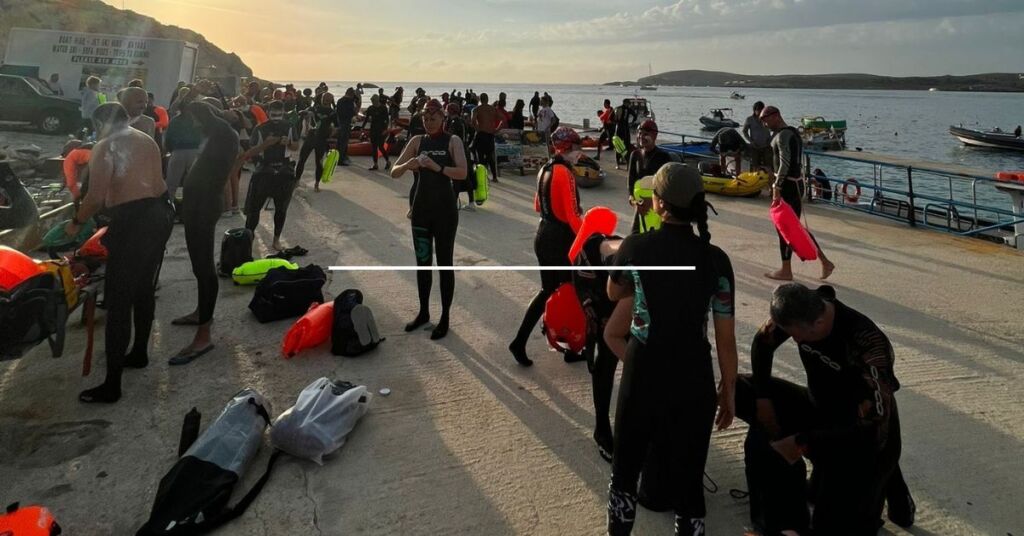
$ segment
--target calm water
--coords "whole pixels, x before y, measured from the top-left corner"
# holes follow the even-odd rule
[[[989,129],[997,126],[1007,131],[1024,122],[1024,94],[903,91],[808,90],[756,89],[741,90],[747,97],[741,101],[729,99],[730,88],[661,87],[658,91],[638,92],[652,103],[660,129],[664,132],[701,135],[698,118],[711,108],[730,107],[735,109],[734,118],[742,124],[754,102],[760,100],[780,108],[784,117],[796,126],[802,116],[823,116],[828,119],[844,119],[848,121],[847,147],[910,158],[963,165],[987,173],[1003,170],[1024,169],[1024,153],[1018,153],[966,148],[948,134],[948,126],[961,124],[971,128]],[[635,94],[633,89],[587,85],[534,85],[426,84],[402,82],[384,84],[385,92],[390,95],[398,84],[405,88],[407,101],[417,87],[423,87],[432,97],[455,88],[463,92],[468,86],[478,93],[487,92],[493,101],[502,90],[508,94],[509,108],[519,97],[528,103],[534,91],[548,92],[554,98],[554,109],[564,123],[582,124],[584,118],[597,125],[596,112],[606,97],[616,105]],[[871,180],[871,169],[822,160],[820,165],[828,175],[840,177],[855,176],[862,182]],[[948,195],[949,183],[922,176],[919,184],[915,174],[915,188],[936,195]],[[979,198],[1002,208],[1009,208],[1008,198],[986,184],[979,187]],[[336,96],[355,83],[335,82],[328,85]],[[296,82],[297,87],[315,87],[316,83]],[[968,186],[961,184],[955,188],[961,192],[968,192]],[[662,141],[678,141],[677,137],[663,137]]]

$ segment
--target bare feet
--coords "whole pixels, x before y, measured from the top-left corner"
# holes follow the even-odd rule
[[[835,264],[825,259],[822,259],[822,268],[820,280],[825,280],[832,274],[835,268]]]
[[[318,183],[314,185],[314,192],[320,192],[320,187]]]
[[[272,249],[279,252],[283,250],[284,249],[281,244],[279,238],[275,238],[273,241],[272,245]]]
[[[763,275],[770,279],[781,281],[792,281],[793,279],[792,273],[790,271],[782,270],[778,270],[774,272],[768,272]]]

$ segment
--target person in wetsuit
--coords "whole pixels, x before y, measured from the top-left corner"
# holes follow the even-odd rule
[[[476,183],[473,163],[468,145],[464,145],[467,167],[466,181],[454,181],[453,186],[456,192],[456,196],[463,192],[467,193],[467,203],[463,206],[459,200],[459,208],[475,212],[474,203],[474,194]],[[444,131],[462,140],[466,140],[470,134],[470,130],[462,114],[460,105],[454,102],[447,104]]]
[[[82,392],[78,398],[85,403],[115,403],[121,396],[121,378],[124,367],[141,368],[148,366],[148,346],[155,310],[155,289],[157,277],[173,224],[174,214],[162,175],[160,150],[150,136],[129,127],[129,115],[119,103],[108,103],[99,106],[92,115],[99,141],[92,149],[89,165],[89,187],[72,220],[64,230],[70,236],[77,236],[81,224],[102,210],[111,219],[102,243],[108,250],[104,291],[107,314],[105,330],[106,374],[104,382],[99,386]],[[130,353],[128,349],[134,325],[134,340]]]
[[[235,129],[228,124],[212,106],[203,102],[192,102],[186,106],[185,112],[195,123],[201,134],[200,152],[184,180],[180,215],[185,227],[185,240],[197,286],[198,301],[195,311],[172,321],[173,325],[198,326],[193,341],[169,360],[169,365],[185,365],[212,350],[211,330],[219,283],[214,258],[216,224],[221,215],[226,184],[239,156],[239,139]]]
[[[654,192],[653,207],[664,221],[660,229],[627,237],[618,249],[608,283],[608,296],[613,300],[633,298],[630,339],[626,347],[615,422],[614,449],[608,507],[608,534],[615,536],[630,534],[635,520],[638,479],[655,438],[665,443],[673,491],[676,535],[703,536],[706,511],[702,481],[713,425],[723,430],[731,424],[734,412],[734,388],[737,371],[737,354],[735,341],[734,280],[730,260],[722,250],[710,243],[702,178],[695,168],[671,162],[662,167],[653,178]],[[709,312],[713,319],[721,382],[716,392],[707,330]],[[675,270],[643,270],[647,266],[693,267],[693,271]]]
[[[894,394],[900,387],[894,372],[894,349],[885,334],[870,319],[836,299],[835,290],[825,285],[814,291],[794,282],[777,287],[771,299],[770,317],[755,335],[751,348],[752,375],[739,376],[736,396],[737,416],[751,425],[744,445],[751,520],[768,535],[790,530],[795,533],[846,536],[874,535],[880,526],[883,501],[888,500],[890,519],[904,528],[912,525],[916,509],[898,466],[901,449],[899,416]],[[808,383],[805,387],[771,376],[775,351],[789,338],[796,342]],[[813,462],[812,492],[808,498],[804,457]],[[808,500],[814,504],[813,516],[808,515]]]
[[[301,179],[307,159],[313,152],[315,161],[314,191],[319,192],[319,187],[323,172],[323,159],[328,149],[328,140],[332,135],[337,118],[333,107],[334,101],[333,96],[328,92],[324,92],[318,97],[314,106],[306,112],[310,124],[310,128],[302,145],[296,170],[296,178]]]
[[[534,250],[540,266],[571,266],[568,253],[580,227],[582,211],[569,153],[580,150],[581,139],[576,131],[568,127],[560,127],[550,136],[555,153],[551,160],[538,172],[537,187],[534,204],[540,219],[534,242]],[[531,332],[544,313],[547,300],[561,285],[572,281],[572,271],[540,271],[542,287],[529,304],[516,336],[509,346],[509,350],[520,365],[528,367],[534,363],[526,354],[526,345]],[[582,357],[568,351],[564,356],[566,362],[580,361]]]
[[[359,110],[356,100],[357,95],[355,90],[349,88],[337,103],[336,108],[336,116],[338,130],[337,139],[337,146],[340,153],[339,165],[344,166],[348,166],[352,163],[348,155],[348,146],[352,128],[352,123]]]
[[[802,175],[802,166],[803,142],[797,129],[786,125],[777,107],[769,106],[762,110],[761,118],[764,123],[773,133],[771,144],[773,154],[775,180],[772,186],[773,203],[780,199],[790,205],[798,217],[802,214],[802,200],[805,190],[805,184]],[[771,279],[787,281],[793,279],[791,260],[793,251],[780,234],[779,241],[782,266],[779,270],[764,275]],[[821,263],[821,280],[827,279],[835,269],[835,265],[827,258],[813,234],[810,235],[818,251],[818,256]]]
[[[444,131],[444,112],[439,101],[431,99],[424,105],[421,116],[427,133],[410,139],[391,171],[392,178],[399,177],[412,170],[416,176],[410,193],[410,216],[417,266],[430,267],[436,250],[437,266],[453,266],[455,240],[459,220],[456,194],[451,181],[464,181],[467,175],[464,144],[460,138]],[[439,340],[448,334],[450,319],[450,311],[454,294],[454,271],[440,271],[440,284],[442,307],[441,317],[431,333],[431,340]],[[432,271],[422,270],[417,272],[419,311],[415,319],[405,326],[405,332],[412,332],[430,321],[429,300],[432,284]]]
[[[623,163],[627,162],[634,148],[632,143],[631,126],[638,118],[637,112],[630,104],[629,99],[624,99],[622,105],[616,108],[614,117],[615,123],[615,136],[619,137],[624,142],[626,149],[624,154],[620,154],[616,151],[616,170]]]
[[[538,115],[541,105],[541,100],[539,92],[536,90],[534,95],[531,99],[529,104],[530,108],[530,116],[535,125],[537,120]]]
[[[748,149],[748,144],[741,134],[735,128],[722,128],[716,133],[711,142],[710,149],[713,153],[717,153],[719,157],[720,172],[722,176],[726,176],[731,173],[728,164],[728,160],[731,156],[735,164],[735,175],[742,173],[742,161],[743,155]]]
[[[652,176],[666,164],[673,160],[669,153],[657,146],[658,126],[653,120],[645,120],[638,128],[637,136],[639,145],[638,149],[629,154],[627,170],[628,170],[627,183],[629,204],[635,207],[631,233],[638,233],[641,227],[640,222],[642,215],[647,213],[650,208],[648,200],[634,198],[634,189],[636,182],[644,177]]]
[[[596,112],[601,123],[601,131],[598,143],[596,160],[600,160],[603,145],[607,143],[607,150],[615,152],[612,140],[615,134],[615,123],[614,121],[615,111],[609,99],[605,99],[602,110]]]
[[[491,182],[498,182],[499,177],[495,152],[495,133],[502,119],[499,110],[489,104],[487,93],[483,93],[479,96],[480,104],[472,111],[471,124],[476,133],[473,143],[473,148],[476,155],[476,161],[485,165],[491,172]]]
[[[251,137],[252,148],[243,154],[242,159],[247,160],[257,157],[256,168],[250,180],[245,202],[246,228],[255,233],[263,206],[268,198],[273,199],[274,205],[274,231],[272,248],[277,251],[283,250],[280,240],[296,181],[294,165],[287,156],[287,151],[297,150],[299,137],[296,128],[285,119],[284,105],[282,101],[273,101],[267,105],[269,120],[253,130]]]
[[[512,129],[523,130],[525,129],[525,118],[524,113],[525,104],[522,99],[517,99],[512,112],[511,113],[511,117],[508,121],[508,128]]]
[[[369,170],[374,171],[378,170],[378,153],[383,154],[385,161],[385,170],[390,169],[390,163],[389,150],[384,148],[387,135],[387,130],[389,122],[389,114],[387,109],[380,101],[380,95],[371,95],[371,104],[364,113],[364,120],[361,128],[365,130],[367,123],[370,123],[369,138],[371,146],[372,159],[373,163]]]

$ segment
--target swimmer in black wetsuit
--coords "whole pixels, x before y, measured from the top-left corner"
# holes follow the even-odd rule
[[[212,350],[211,327],[219,287],[214,258],[215,230],[222,211],[225,187],[240,151],[238,134],[217,112],[212,106],[203,102],[192,102],[186,106],[185,112],[195,123],[201,134],[200,152],[183,183],[183,198],[180,209],[180,217],[184,223],[186,244],[192,265],[192,270],[198,284],[198,301],[196,310],[190,314],[172,321],[174,325],[198,326],[193,341],[168,361],[172,365],[184,365]]]
[[[645,177],[652,176],[664,165],[672,161],[671,154],[657,146],[658,127],[655,121],[647,119],[639,127],[637,133],[639,148],[631,153],[628,158],[627,190],[629,203],[635,207],[632,229],[632,233],[641,232],[640,219],[650,210],[649,201],[634,198],[634,190],[636,182]]]
[[[272,246],[274,250],[279,251],[283,249],[280,241],[296,182],[293,163],[287,156],[287,151],[298,149],[298,129],[286,121],[283,101],[276,100],[267,104],[269,120],[253,130],[251,137],[252,147],[241,156],[244,161],[253,158],[257,159],[257,166],[251,177],[245,202],[246,228],[255,233],[258,226],[260,214],[267,199],[274,199],[274,232]]]
[[[833,287],[823,286],[815,291],[791,282],[777,288],[772,295],[770,317],[755,335],[751,350],[752,374],[739,377],[736,395],[737,415],[750,425],[744,448],[752,521],[770,535],[789,530],[804,535],[813,524],[813,534],[848,536],[874,535],[880,526],[883,501],[889,501],[889,519],[906,528],[914,523],[914,504],[898,466],[902,446],[898,411],[894,394],[900,387],[894,372],[894,349],[886,336],[869,318],[838,301]],[[773,353],[790,337],[797,343],[808,385],[804,387],[772,376]],[[804,457],[814,462],[813,488],[808,498]],[[812,519],[807,510],[808,499],[815,505]]]
[[[296,179],[301,179],[307,159],[313,152],[315,161],[314,191],[319,192],[319,186],[323,172],[323,160],[328,148],[328,139],[333,133],[337,118],[334,108],[334,99],[332,94],[324,91],[317,99],[317,104],[306,112],[310,124],[310,128],[305,140],[302,145],[296,170]]]
[[[410,212],[414,249],[418,266],[431,266],[435,249],[438,266],[453,266],[455,240],[459,220],[456,193],[452,181],[464,181],[468,175],[463,141],[457,136],[444,132],[444,112],[439,101],[432,99],[424,105],[421,116],[426,134],[411,138],[390,172],[395,179],[412,170],[416,175],[410,194]],[[445,337],[449,329],[450,311],[454,293],[454,271],[440,271],[442,314],[431,335],[432,341]],[[419,311],[415,319],[405,326],[405,331],[410,332],[430,322],[429,300],[432,283],[432,271],[417,271]]]
[[[734,277],[728,256],[710,242],[702,180],[696,169],[675,162],[663,166],[654,177],[653,208],[664,221],[661,229],[626,237],[615,256],[616,269],[609,276],[608,295],[613,301],[633,297],[631,337],[626,348],[615,423],[614,450],[608,508],[608,534],[614,536],[630,534],[636,515],[638,478],[656,437],[665,442],[672,484],[677,535],[703,536],[705,511],[703,476],[713,425],[726,429],[733,420],[737,356],[734,331]],[[713,319],[721,380],[717,393],[707,332],[709,314]],[[637,269],[647,266],[693,266],[693,271],[656,271]],[[616,331],[610,322],[605,333]],[[695,233],[691,224],[696,223],[699,234]]]

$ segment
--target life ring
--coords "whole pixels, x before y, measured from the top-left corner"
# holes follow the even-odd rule
[[[842,192],[845,198],[848,203],[856,203],[860,198],[862,191],[860,184],[856,179],[851,178],[844,182]],[[855,192],[851,195],[849,192],[849,188],[851,184],[855,187]]]

